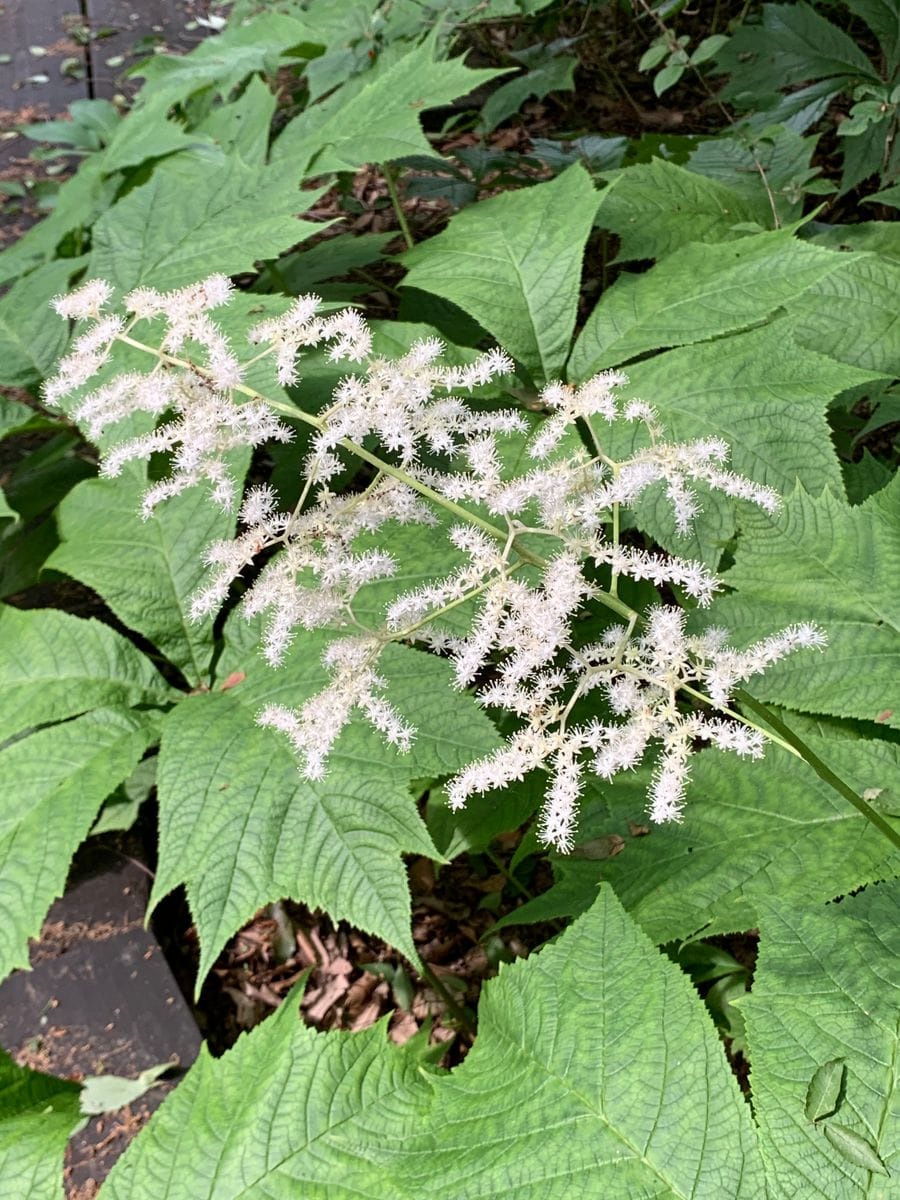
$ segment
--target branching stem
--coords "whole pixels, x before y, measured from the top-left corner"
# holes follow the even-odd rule
[[[789,752],[803,759],[825,783],[837,792],[895,845],[900,849],[900,833],[831,769],[779,718],[742,689],[735,693],[737,699],[763,719],[768,727],[761,727],[731,708],[715,705],[708,696],[686,684],[680,684],[680,690],[763,734]],[[393,477],[460,520],[478,527],[505,545],[504,558],[514,551],[519,561],[506,569],[512,571],[527,563],[545,571],[550,562],[522,545],[517,535],[523,531],[501,527],[444,496],[406,471],[384,460],[350,439],[342,439],[339,444],[349,452],[377,469],[381,474]],[[285,402],[270,398],[244,384],[236,384],[232,390],[276,411],[321,431],[326,427],[326,416],[316,416]],[[120,342],[150,354],[159,362],[195,373],[209,374],[203,367],[133,338],[130,334],[133,322],[115,337]],[[601,604],[627,621],[629,634],[641,624],[639,614],[617,597],[615,578],[611,590],[594,589],[594,596]],[[471,1023],[434,974],[426,967],[427,976],[461,1024],[471,1029]],[[479,588],[430,615],[420,625],[449,610],[483,590]],[[598,456],[615,468],[619,465],[607,459],[589,422],[588,428]],[[618,505],[613,510],[613,540],[618,540]],[[420,626],[411,626],[403,635],[407,635]]]

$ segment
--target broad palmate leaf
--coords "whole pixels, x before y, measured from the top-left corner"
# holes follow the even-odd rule
[[[10,397],[0,395],[0,439],[4,438],[30,422],[36,415],[33,409],[21,402]]]
[[[584,379],[602,369],[621,364],[647,351],[702,341],[761,322],[823,278],[847,265],[847,256],[823,253],[781,230],[718,245],[693,244],[683,247],[643,274],[623,274],[603,296],[591,314],[574,347],[567,371],[571,379]]]
[[[575,321],[584,248],[599,200],[587,171],[577,163],[554,180],[514,192],[507,192],[456,214],[443,232],[404,255],[402,260],[409,270],[403,284],[435,294],[456,304],[475,319],[539,381],[560,375],[564,366]]]
[[[852,37],[801,0],[800,4],[763,4],[761,24],[739,23],[734,36],[717,56],[719,68],[732,76],[722,94],[727,98],[747,96],[760,99],[757,107],[766,106],[768,92],[775,93],[790,86],[825,77],[835,77],[835,91],[852,80],[878,82],[873,66]]]
[[[318,1034],[299,1022],[292,1002],[216,1062],[205,1051],[187,1078],[122,1159],[106,1184],[107,1200],[262,1200],[377,1200],[387,1193],[396,1200],[570,1200],[574,1196],[603,1200],[745,1199],[764,1195],[761,1161],[748,1107],[731,1075],[715,1033],[686,976],[656,950],[605,887],[590,912],[530,960],[501,968],[501,977],[486,984],[480,1005],[478,1039],[463,1064],[447,1075],[423,1068],[418,1050],[389,1044],[382,1024],[359,1034]]]
[[[507,924],[583,912],[591,904],[599,881],[610,880],[623,904],[657,942],[755,927],[761,900],[776,895],[787,904],[822,903],[870,882],[900,874],[900,855],[879,831],[814,773],[807,764],[773,744],[762,761],[740,760],[712,749],[694,756],[684,822],[652,826],[647,836],[630,836],[631,826],[645,824],[647,769],[605,788],[604,802],[593,815],[590,804],[583,809],[579,840],[583,845],[573,856],[554,856],[555,887],[509,916]],[[900,775],[900,749],[885,742],[826,738],[805,733],[804,741],[859,793],[871,789],[896,794]],[[624,839],[620,852],[603,855],[604,838]]]
[[[619,261],[661,257],[690,242],[717,243],[746,237],[746,223],[768,227],[773,219],[765,197],[755,201],[737,193],[718,181],[697,174],[674,164],[655,159],[650,163],[625,168],[603,196],[598,217],[599,225],[620,235]]]
[[[288,124],[273,146],[273,160],[290,163],[297,176],[354,170],[366,163],[388,163],[402,157],[433,153],[421,127],[419,114],[428,109],[451,103],[505,71],[468,68],[461,57],[443,61],[436,60],[436,44],[433,36],[398,59],[342,86],[324,101],[310,106]]]
[[[900,1010],[900,888],[896,883],[876,885],[825,908],[788,904],[776,893],[759,904],[761,947],[751,994],[739,1003],[746,1020],[752,1067],[752,1085],[772,1192],[776,1196],[821,1196],[833,1200],[886,1200],[895,1194],[900,1168],[900,1028],[897,1017]],[[806,1095],[815,1073],[826,1064],[837,1061],[844,1070],[835,1113],[814,1125],[805,1112]],[[866,1156],[866,1145],[877,1157]]]
[[[4,284],[43,263],[47,263],[53,258],[56,248],[66,235],[80,228],[87,228],[113,201],[120,182],[119,176],[105,176],[105,163],[103,154],[93,154],[82,160],[76,174],[62,183],[55,197],[54,206],[46,216],[0,253],[0,284]],[[69,264],[74,267],[78,261],[69,259]],[[49,298],[49,293],[45,293],[45,300]]]
[[[23,610],[0,605],[0,742],[26,728],[64,719],[97,707],[126,707],[139,704],[161,704],[178,697],[143,654],[117,632],[96,620],[85,620],[54,609]]]
[[[143,283],[164,290],[190,283],[216,272],[231,274],[252,270],[256,261],[274,257],[323,227],[296,217],[314,202],[318,193],[298,190],[299,173],[290,162],[262,168],[247,166],[236,153],[221,164],[179,155],[158,165],[148,182],[130,192],[99,219],[93,229],[93,248],[89,262],[89,276],[105,278],[124,291]]]
[[[26,1197],[30,1200],[63,1200],[62,1158],[68,1138],[82,1118],[79,1107],[80,1085],[17,1066],[5,1052],[0,1051],[0,1195],[7,1197]]]
[[[301,43],[315,41],[314,31],[294,17],[269,11],[244,20],[231,22],[221,34],[204,38],[188,55],[156,54],[144,60],[136,72],[145,79],[132,110],[119,125],[104,155],[106,171],[118,170],[151,158],[183,150],[208,139],[196,130],[186,130],[179,121],[166,119],[174,105],[183,105],[196,92],[216,93],[225,98],[250,75],[255,74],[241,98],[256,85],[263,86],[255,73],[264,72],[273,77],[285,60],[287,51]]]
[[[799,479],[805,487],[818,491],[825,487],[843,491],[839,462],[832,446],[825,412],[829,399],[846,389],[866,383],[874,376],[797,345],[783,319],[766,326],[700,345],[676,348],[628,367],[629,384],[621,394],[640,397],[654,406],[671,441],[713,437],[730,446],[733,469],[786,495]],[[671,508],[659,489],[640,502],[636,514],[640,526],[673,552],[716,562],[708,544],[717,543],[716,556],[734,532],[736,503],[703,495],[703,510],[689,539],[676,536]],[[640,431],[609,431],[598,425],[614,456],[623,458],[635,447]]]
[[[83,259],[61,259],[41,266],[17,282],[0,301],[0,385],[11,387],[32,386],[49,374],[56,359],[62,352],[68,338],[66,324],[51,313],[49,306],[50,296],[66,291],[70,277],[85,263]]]
[[[189,614],[191,597],[207,573],[201,555],[211,541],[233,536],[235,515],[221,512],[210,500],[205,487],[197,486],[165,502],[150,519],[142,521],[139,510],[145,482],[132,476],[112,480],[90,479],[75,487],[58,509],[58,525],[62,542],[45,563],[46,567],[71,575],[96,590],[125,625],[143,635],[182,671],[193,686],[207,678],[213,643],[211,617],[193,623]]]
[[[733,568],[725,574],[725,582],[737,592],[713,602],[710,619],[733,630],[736,644],[748,643],[776,628],[799,621],[817,621],[828,635],[829,644],[822,653],[776,664],[753,681],[753,692],[762,699],[804,711],[869,720],[900,727],[900,594],[896,585],[900,571],[900,478],[853,508],[826,490],[817,499],[798,487],[774,517],[747,512]]]
[[[685,823],[654,827],[649,835],[629,841],[625,850],[608,861],[600,877],[610,879],[628,909],[659,942],[686,936],[703,928],[709,933],[751,928],[756,924],[759,900],[776,895],[787,904],[827,900],[871,882],[900,873],[900,855],[874,826],[814,774],[807,764],[773,744],[762,761],[737,760],[716,750],[695,756]],[[805,735],[804,741],[857,791],[896,790],[900,777],[900,749],[879,741],[846,741]],[[615,819],[613,831],[626,833],[628,817],[641,821],[640,795],[633,786],[631,804],[612,789],[606,795]]]
[[[816,282],[792,308],[791,315],[796,337],[805,345],[856,366],[895,376],[900,370],[900,331],[896,317],[896,299],[900,285],[900,264],[874,253],[847,256],[846,268]]]
[[[27,940],[37,935],[50,904],[62,893],[72,855],[91,828],[103,800],[130,774],[158,732],[152,717],[137,713],[103,708],[75,719],[37,731],[0,751],[0,978],[28,963]]]
[[[319,656],[332,637],[315,632],[298,638],[284,666],[274,671],[256,653],[250,631],[236,617],[229,625],[233,634],[219,667],[219,678],[240,679],[223,691],[188,698],[171,714],[164,727],[159,769],[160,847],[153,903],[183,882],[201,942],[200,982],[228,938],[265,903],[289,896],[386,939],[414,961],[415,953],[409,926],[410,900],[402,854],[413,853],[439,858],[409,789],[410,780],[445,775],[498,744],[494,727],[469,696],[452,691],[450,664],[403,646],[389,646],[380,665],[391,701],[418,730],[412,749],[402,756],[360,719],[354,720],[335,744],[326,777],[318,783],[303,779],[285,738],[256,724],[257,714],[267,702],[297,706],[328,682]]]

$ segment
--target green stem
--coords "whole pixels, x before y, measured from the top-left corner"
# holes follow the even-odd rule
[[[620,539],[620,507],[618,502],[614,502],[612,506],[612,539],[614,547],[618,550]],[[611,575],[610,594],[616,598],[618,594],[618,574],[614,569]]]
[[[432,988],[442,999],[458,1025],[467,1031],[473,1037],[477,1031],[473,1021],[468,1013],[454,998],[437,975],[428,964],[422,961],[420,972]]]
[[[396,479],[463,521],[477,526],[493,537],[505,543],[508,536],[507,530],[471,512],[461,505],[447,498],[405,471],[387,462],[350,439],[341,439],[340,446],[382,472]],[[243,384],[233,385],[232,391],[265,404],[273,410],[299,420],[320,431],[325,428],[326,422],[322,417],[312,415],[293,405],[271,398]],[[118,341],[152,354],[167,364],[194,372],[206,372],[195,364],[136,340],[124,333],[116,336]],[[634,610],[615,597],[598,589],[596,596],[599,602],[627,620],[634,614]],[[520,559],[543,570],[549,565],[548,560],[531,552],[514,539],[512,548]]]
[[[530,891],[524,886],[504,864],[500,858],[489,848],[483,851],[485,856],[503,876],[509,885],[521,895],[526,901],[531,901],[535,898]]]
[[[771,730],[760,726],[729,706],[715,703],[710,697],[701,691],[683,683],[678,686],[680,690],[703,702],[715,710],[724,714],[746,726],[764,735],[766,739],[779,745],[784,749],[797,757],[803,757],[793,744],[787,741]]]
[[[413,249],[414,241],[400,199],[392,166],[385,162],[382,166],[382,172],[385,179],[392,204],[399,224],[408,249]]]
[[[873,825],[896,847],[900,850],[900,832],[896,829],[864,799],[817,756],[792,730],[764,705],[739,688],[735,694],[735,698],[752,710],[776,731],[813,770],[823,781],[845,799]]]

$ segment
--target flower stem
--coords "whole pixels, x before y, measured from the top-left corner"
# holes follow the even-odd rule
[[[350,439],[342,439],[339,444],[346,450],[385,474],[389,475],[463,521],[477,526],[493,537],[506,543],[508,530],[496,525],[446,497],[404,470],[387,462]],[[266,405],[273,410],[298,420],[321,431],[326,425],[324,418],[308,413],[296,406],[268,397],[244,384],[233,385],[233,391]],[[206,374],[202,367],[136,340],[125,334],[119,334],[116,339],[126,344],[152,354],[167,364],[193,372],[200,371]],[[616,597],[598,588],[595,595],[599,602],[627,620],[634,616],[634,611]],[[533,553],[514,539],[512,546],[519,558],[543,570],[549,565],[548,560]]]
[[[735,694],[737,699],[751,709],[781,735],[781,739],[792,747],[795,753],[799,755],[827,785],[837,792],[855,808],[896,847],[900,849],[900,832],[895,828],[848,784],[829,767],[776,715],[765,706],[740,688]]]
[[[682,682],[678,689],[705,703],[715,710],[764,735],[767,740],[779,745],[784,749],[797,757],[803,757],[795,746],[770,729],[761,727],[739,712],[726,705],[716,703],[705,693]]]
[[[382,171],[397,219],[408,249],[413,249],[414,241],[400,199],[392,166],[385,162],[382,166]]]

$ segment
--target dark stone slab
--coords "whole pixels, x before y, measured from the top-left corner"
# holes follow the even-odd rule
[[[29,105],[40,105],[47,109],[47,115],[56,114],[64,110],[71,101],[88,95],[84,47],[79,45],[69,34],[72,25],[63,16],[78,16],[79,6],[77,2],[61,3],[57,0],[4,0],[0,6],[0,54],[12,57],[10,62],[0,64],[0,110],[17,110]],[[61,74],[61,69],[66,59],[78,58],[82,67],[81,78]],[[32,47],[46,51],[42,56],[32,53]],[[35,80],[40,76],[47,76],[46,82]]]
[[[97,97],[111,98],[118,93],[131,97],[140,85],[140,79],[128,79],[123,73],[129,66],[152,53],[154,44],[181,53],[187,52],[207,35],[208,29],[196,25],[196,16],[206,7],[195,0],[84,0],[91,28],[102,36],[91,42],[88,51],[91,94]]]
[[[173,1061],[185,1069],[198,1054],[201,1035],[154,936],[143,927],[149,883],[147,870],[119,850],[90,845],[78,858],[76,880],[49,913],[40,941],[32,945],[31,972],[16,972],[0,986],[0,1043],[21,1062],[56,1075],[75,1078],[106,1073],[132,1077],[158,1062]],[[174,1084],[167,1081],[118,1114],[95,1117],[70,1145],[67,1175],[71,1188],[104,1179],[117,1156]]]

